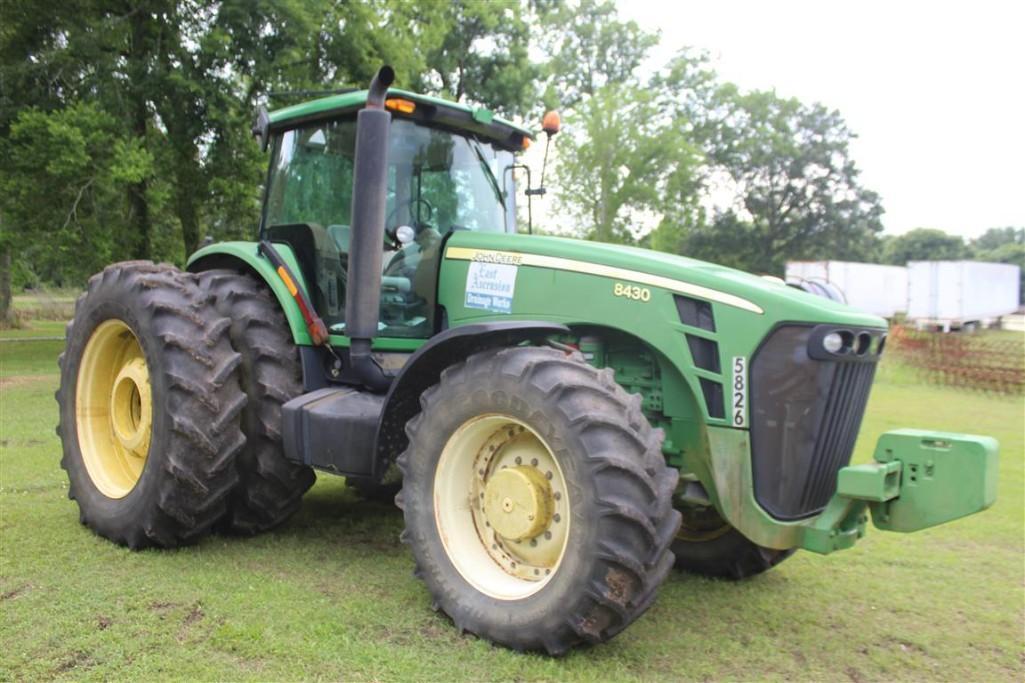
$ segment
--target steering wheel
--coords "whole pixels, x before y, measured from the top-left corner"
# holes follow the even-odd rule
[[[414,213],[413,208],[419,206],[426,207],[426,216],[420,216],[418,220],[413,221],[413,226],[418,233],[422,225],[429,224],[434,214],[434,206],[427,200],[421,197],[416,198],[411,198],[407,203],[410,209],[410,214]],[[388,215],[384,224],[393,231],[395,227],[393,222],[401,205],[397,204]]]

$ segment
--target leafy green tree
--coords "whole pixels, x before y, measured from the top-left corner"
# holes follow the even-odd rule
[[[1013,244],[1021,245],[1025,243],[1025,228],[1010,227],[991,228],[971,242],[971,248],[976,251],[981,252],[997,249],[1006,245]]]
[[[1019,301],[1025,301],[1025,228],[1003,227],[1005,228],[991,228],[978,238],[971,242],[971,246],[975,260],[1010,264],[1019,266],[1020,272],[1020,286]]]
[[[613,3],[599,0],[583,0],[557,5],[544,14],[546,30],[540,42],[550,57],[546,103],[564,106],[565,132],[559,139],[554,167],[557,206],[577,223],[583,236],[603,242],[642,243],[664,248],[675,241],[664,215],[670,210],[676,220],[694,203],[694,170],[697,165],[697,153],[658,99],[659,91],[641,82],[635,74],[659,36],[643,31],[634,21],[621,21]]]
[[[129,240],[132,257],[169,257],[178,261],[195,248],[204,233],[229,234],[244,222],[251,228],[257,215],[257,189],[265,161],[248,137],[249,120],[259,97],[271,90],[319,90],[336,85],[365,84],[382,63],[391,63],[406,86],[430,85],[430,73],[437,77],[445,94],[488,104],[510,103],[502,111],[518,112],[532,97],[536,73],[528,57],[527,0],[478,0],[407,2],[403,0],[368,0],[358,3],[338,3],[331,0],[268,0],[258,3],[230,0],[212,4],[194,0],[119,0],[99,4],[83,0],[57,4],[14,0],[4,4],[0,51],[3,57],[0,128],[14,119],[7,104],[58,109],[85,97],[119,120],[129,134],[155,157],[161,178],[143,177],[125,188],[127,202],[123,219],[133,226]],[[153,250],[155,241],[166,246],[167,217],[175,219],[182,244],[168,254]],[[160,186],[163,215],[154,212],[154,188]]]
[[[886,264],[903,265],[910,261],[921,260],[955,260],[968,258],[970,254],[961,236],[951,235],[938,229],[918,228],[903,234],[889,238],[883,248],[883,259]]]
[[[701,140],[708,162],[707,177],[718,181],[721,193],[728,192],[731,200],[715,214],[709,229],[695,232],[692,240],[684,239],[684,253],[723,254],[747,269],[762,272],[780,272],[786,259],[827,257],[859,260],[871,251],[880,231],[883,210],[878,195],[860,184],[860,172],[850,154],[849,145],[854,136],[838,112],[817,104],[809,105],[765,91],[742,92],[731,84],[725,84],[716,91],[707,119],[694,128],[694,134]]]
[[[78,103],[64,109],[46,113],[37,109],[23,110],[11,125],[9,137],[0,144],[0,151],[7,162],[0,171],[0,211],[4,219],[4,239],[18,242],[21,257],[30,264],[37,280],[58,284],[76,284],[120,254],[121,244],[130,237],[131,226],[120,220],[124,205],[124,188],[152,173],[153,157],[122,130],[116,119],[95,105]]]
[[[505,115],[523,115],[535,105],[540,69],[529,57],[530,21],[534,18],[526,4],[520,0],[439,0],[434,3],[415,3],[417,16],[412,17],[423,26],[429,40],[420,49],[423,56],[423,72],[420,77],[421,88],[458,101],[468,101],[484,105]]]
[[[585,237],[605,242],[634,243],[652,216],[660,215],[667,195],[677,193],[677,184],[685,182],[696,162],[693,149],[676,132],[657,107],[651,94],[643,87],[606,85],[577,105],[567,118],[567,136],[559,141],[558,200],[565,210],[585,227]]]
[[[580,101],[596,94],[602,87],[628,85],[636,82],[636,71],[659,40],[658,34],[646,32],[635,21],[620,21],[615,4],[609,0],[578,0],[564,3],[543,13],[541,45],[549,58],[548,65],[549,81],[544,103],[550,107],[574,108]]]

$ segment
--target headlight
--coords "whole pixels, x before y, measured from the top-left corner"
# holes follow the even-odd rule
[[[822,343],[824,349],[830,353],[838,353],[844,348],[844,340],[842,335],[838,332],[831,332],[824,337]]]

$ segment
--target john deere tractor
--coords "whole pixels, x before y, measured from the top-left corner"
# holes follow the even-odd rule
[[[58,396],[64,461],[83,524],[129,548],[179,546],[214,530],[251,535],[280,525],[296,510],[316,471],[341,475],[369,498],[396,492],[416,570],[436,604],[460,628],[514,649],[561,653],[578,643],[607,641],[649,608],[673,565],[703,575],[739,579],[765,571],[801,549],[823,554],[850,547],[863,536],[869,514],[878,528],[906,533],[986,509],[996,498],[997,442],[987,437],[899,429],[881,436],[870,464],[849,464],[887,331],[884,320],[764,279],[700,261],[629,247],[523,234],[516,227],[516,155],[532,142],[532,132],[477,108],[390,88],[393,72],[385,66],[366,90],[342,93],[259,116],[255,130],[270,156],[257,241],[210,244],[192,255],[185,271],[146,262],[115,263],[91,279],[68,328]]]

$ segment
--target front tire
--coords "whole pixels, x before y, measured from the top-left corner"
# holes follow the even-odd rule
[[[443,372],[440,382],[421,396],[422,412],[406,426],[410,445],[397,461],[403,473],[403,488],[397,502],[404,512],[407,541],[436,607],[446,612],[460,628],[517,650],[542,650],[559,655],[577,643],[606,641],[639,617],[649,606],[674,562],[669,547],[681,519],[670,503],[679,474],[665,464],[661,451],[662,434],[652,429],[640,411],[640,402],[614,382],[611,371],[594,369],[579,356],[550,348],[519,347],[479,353]]]
[[[237,477],[233,463],[244,442],[239,419],[246,400],[238,385],[239,356],[228,343],[228,322],[208,306],[194,275],[146,262],[114,263],[90,279],[87,291],[77,300],[74,317],[67,327],[67,345],[59,360],[61,380],[57,395],[63,452],[61,464],[69,475],[69,497],[78,502],[81,522],[102,536],[135,549],[151,546],[173,547],[198,538],[222,517]]]
[[[794,553],[794,549],[780,550],[763,547],[752,542],[721,518],[713,507],[688,507],[682,510],[683,522],[672,547],[675,556],[677,569],[708,577],[735,580],[742,580],[765,572],[787,559]]]

